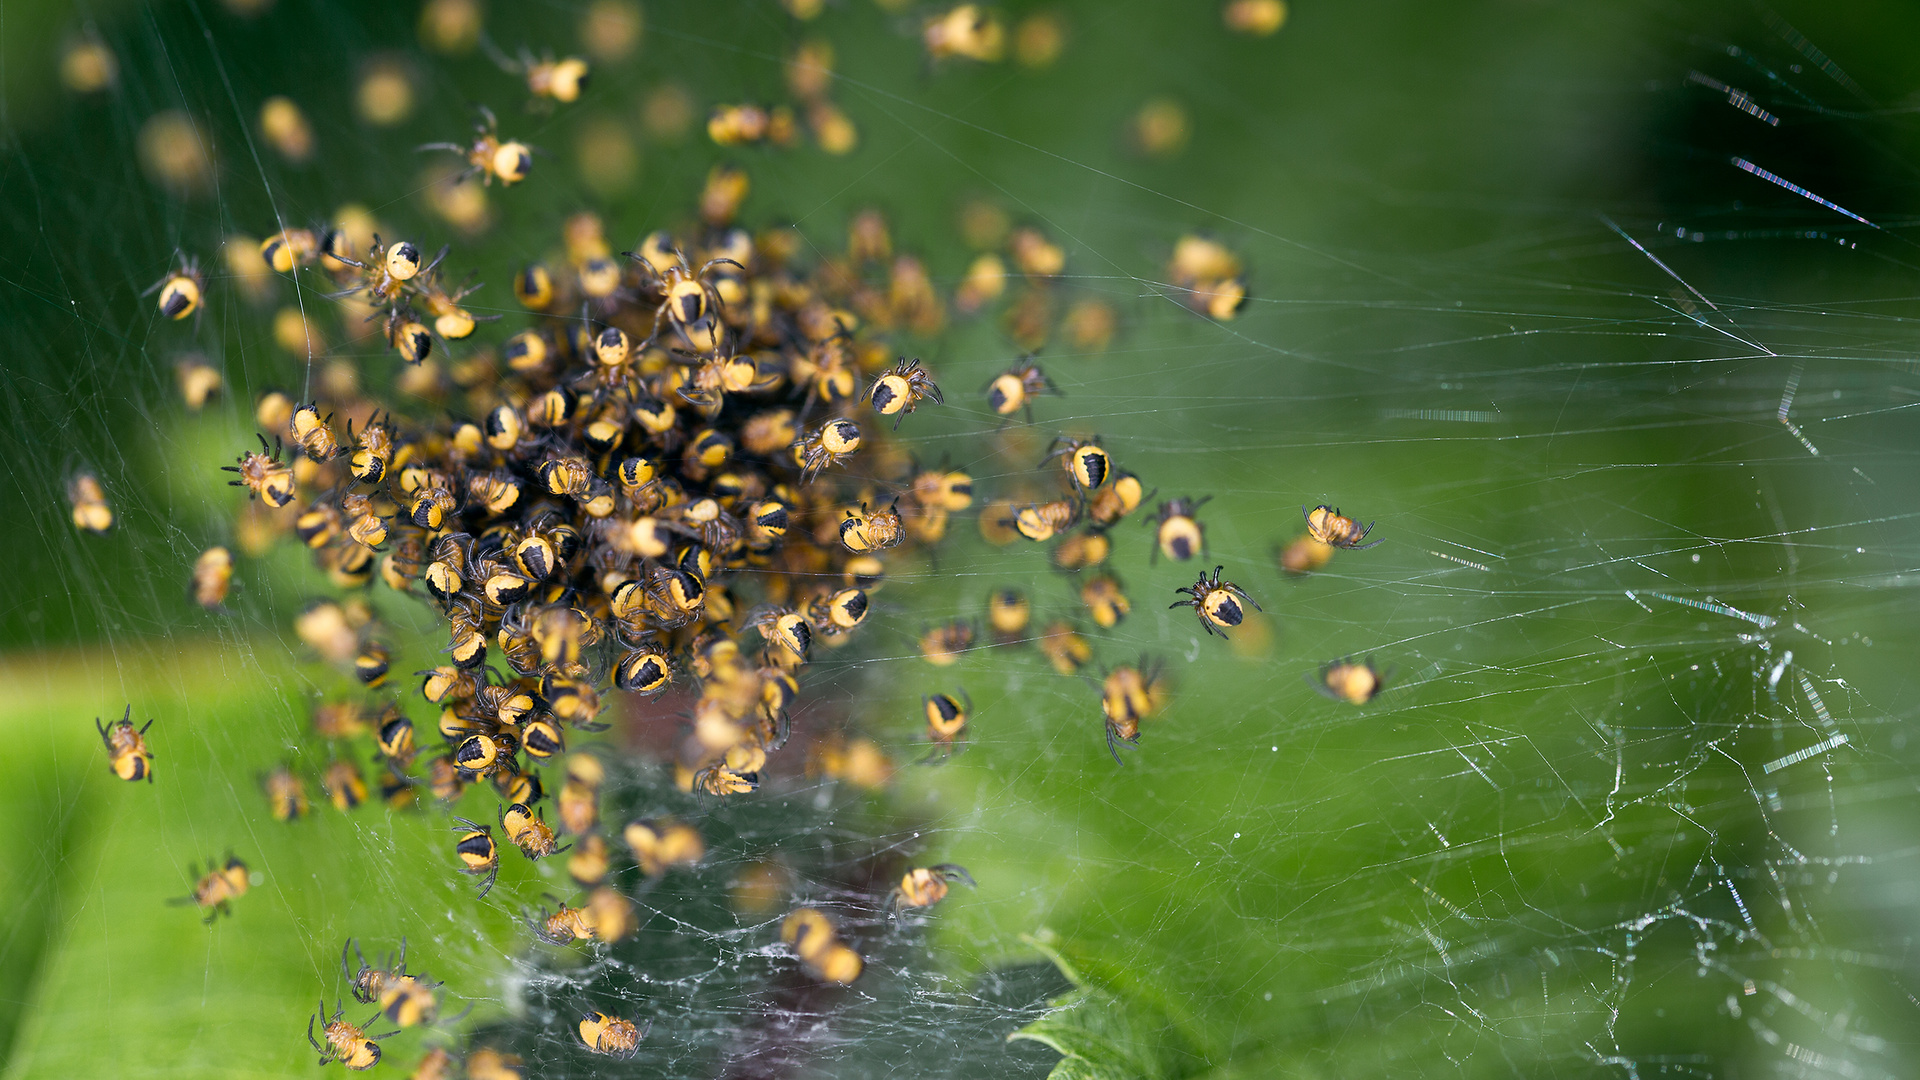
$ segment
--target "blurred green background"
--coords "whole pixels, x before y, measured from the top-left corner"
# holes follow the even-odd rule
[[[928,9],[831,2],[814,20],[770,2],[644,6],[645,33],[628,58],[601,63],[575,106],[523,109],[525,90],[479,53],[448,57],[421,47],[417,4],[279,2],[244,16],[219,3],[8,4],[0,213],[0,505],[8,507],[7,573],[0,578],[0,1053],[8,1076],[278,1076],[312,1067],[300,1032],[317,996],[342,994],[337,955],[348,934],[383,953],[401,938],[474,1014],[442,1034],[407,1032],[383,1070],[466,1027],[513,1045],[541,1076],[591,1075],[567,1029],[591,1002],[657,1018],[641,1066],[674,1075],[1044,1075],[1059,1055],[1004,1038],[1070,991],[1032,1033],[1069,1054],[1062,1075],[1077,1076],[1912,1075],[1916,1046],[1914,68],[1917,13],[1900,5],[1299,3],[1269,38],[1227,33],[1214,3],[1004,4],[1010,28],[1047,13],[1067,29],[1058,60],[930,63],[915,38]],[[510,857],[484,903],[450,872],[440,812],[325,808],[291,826],[268,816],[257,778],[283,760],[315,772],[329,751],[307,733],[310,706],[349,693],[287,633],[300,604],[328,589],[297,551],[242,561],[229,617],[188,601],[186,571],[203,546],[229,541],[238,500],[215,470],[251,440],[253,394],[308,376],[223,271],[219,244],[357,203],[485,281],[482,338],[518,329],[510,271],[553,246],[564,215],[594,209],[616,245],[688,219],[703,177],[717,160],[745,165],[754,185],[742,217],[838,252],[850,217],[877,206],[946,290],[965,272],[959,208],[977,198],[1066,250],[1055,310],[1097,298],[1120,315],[1108,348],[1077,348],[1058,333],[1042,354],[1064,396],[1037,403],[1038,447],[1057,430],[1096,432],[1161,498],[1201,494],[1213,559],[1266,608],[1232,646],[1164,607],[1195,566],[1149,562],[1147,529],[1117,530],[1115,566],[1135,600],[1091,670],[1150,654],[1167,662],[1175,697],[1117,769],[1101,737],[1095,684],[1057,675],[1031,649],[988,649],[936,670],[915,656],[925,626],[1023,583],[1043,615],[1071,614],[1077,587],[1042,552],[979,540],[970,515],[937,561],[903,560],[862,639],[813,670],[807,696],[911,761],[924,693],[964,686],[977,706],[964,754],[868,796],[803,776],[798,753],[776,757],[768,789],[709,811],[640,758],[621,771],[605,815],[703,814],[715,858],[647,901],[657,914],[635,943],[592,960],[532,943],[521,913],[563,891],[559,869]],[[771,851],[794,870],[793,896],[851,910],[911,861],[966,865],[977,879],[923,922],[857,928],[868,974],[843,993],[806,990],[768,922],[734,914],[728,883]],[[1019,352],[1004,329],[1005,300],[915,348],[948,390],[902,428],[922,461],[950,455],[989,496],[1011,490],[1026,465],[994,455],[977,389]],[[859,147],[718,150],[703,136],[715,103],[788,101],[781,64],[800,40],[828,39]],[[429,210],[416,145],[468,132],[476,104],[544,152],[532,180],[489,193],[494,225],[464,237]],[[1165,282],[1173,243],[1201,230],[1247,262],[1252,298],[1238,320],[1214,324],[1181,306]],[[1387,542],[1287,579],[1274,551],[1301,531],[1300,506],[1337,503]],[[208,135],[214,170],[196,190],[156,184],[140,166],[142,126],[182,109]],[[586,3],[491,4],[495,41],[563,53],[580,48]],[[203,928],[187,908],[192,864],[233,849],[261,873],[233,917]],[[156,716],[157,784],[108,777],[90,719]],[[142,292],[187,251],[213,278],[198,325],[159,324]],[[306,166],[280,161],[257,137],[261,100],[292,95],[313,122],[318,153]],[[1375,656],[1390,689],[1364,709],[1327,702],[1307,677],[1338,656]],[[355,114],[366,64],[397,62],[417,95],[411,116],[377,128]],[[113,89],[61,88],[63,47],[88,31],[120,62]],[[96,470],[120,516],[105,538],[68,522],[65,483]],[[202,351],[228,380],[227,394],[191,415],[173,386],[173,360]],[[1144,153],[1128,134],[1150,102],[1185,116],[1184,144]],[[432,662],[424,610],[381,599],[403,637],[395,671]],[[399,366],[386,349],[341,342],[338,319],[315,319],[377,394]],[[1731,165],[1746,159],[1868,220],[1864,225]],[[663,87],[691,104],[692,128],[662,125]]]

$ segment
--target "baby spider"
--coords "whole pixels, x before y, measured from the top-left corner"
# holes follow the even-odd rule
[[[425,260],[419,248],[409,241],[399,241],[387,246],[375,233],[364,262],[349,258],[343,254],[333,257],[355,271],[346,288],[328,295],[336,301],[362,292],[373,311],[366,320],[371,321],[385,314],[385,334],[390,343],[408,343],[415,349],[408,362],[418,362],[426,357],[424,347],[419,344],[419,332],[401,334],[402,328],[409,320],[411,298],[434,279],[434,272],[451,248],[443,247],[430,263]]]
[[[378,1012],[361,1025],[354,1025],[343,1019],[344,1007],[342,1003],[329,1020],[322,1000],[316,1015],[310,1018],[307,1033],[310,1044],[321,1054],[319,1064],[324,1066],[338,1060],[350,1071],[363,1071],[372,1068],[381,1059],[381,1051],[375,1039],[384,1038],[393,1033],[369,1037],[367,1030],[379,1016]],[[313,1026],[316,1019],[322,1023],[322,1036],[327,1041],[324,1046],[315,1038]]]
[[[823,636],[838,636],[854,629],[864,621],[871,609],[871,601],[866,591],[856,587],[838,589],[832,594],[814,599],[808,606],[807,613],[816,630]]]
[[[436,276],[422,283],[420,291],[421,306],[425,314],[433,319],[433,330],[447,340],[463,340],[473,333],[480,321],[495,321],[499,315],[476,316],[460,305],[462,301],[482,286],[469,279],[450,292],[439,284]],[[408,363],[416,363],[426,358],[431,349],[431,340],[420,335],[423,325],[415,323],[414,337],[407,341],[404,330],[394,343]]]
[[[131,722],[131,706],[129,705],[123,718],[111,725],[103,725],[96,716],[96,728],[110,756],[110,771],[124,781],[153,780],[152,767],[153,756],[144,739],[144,735],[154,721],[150,718],[145,725],[136,729]]]
[[[262,451],[248,451],[239,458],[236,466],[222,467],[223,471],[230,471],[240,474],[239,480],[229,482],[230,486],[243,486],[249,489],[250,498],[257,497],[274,509],[285,507],[294,500],[296,485],[293,469],[281,460],[282,442],[277,438],[274,446],[269,448],[263,435],[258,435]]]
[[[194,904],[206,913],[203,923],[211,925],[217,916],[231,913],[231,901],[248,893],[252,883],[250,870],[243,861],[229,853],[224,865],[209,859],[206,872],[198,877],[190,895],[168,899],[168,905]]]
[[[651,1022],[644,1029],[630,1021],[596,1011],[585,1014],[578,1024],[580,1037],[589,1050],[621,1060],[631,1059],[637,1054],[639,1044],[650,1030]]]
[[[1332,559],[1335,548],[1316,539],[1309,532],[1298,536],[1278,551],[1277,558],[1280,568],[1290,576],[1303,576],[1320,570]]]
[[[705,845],[700,833],[690,825],[671,818],[637,820],[626,825],[622,834],[643,873],[650,878],[660,877],[673,867],[697,865],[705,855]]]
[[[1104,485],[1113,473],[1112,462],[1109,453],[1098,445],[1098,438],[1083,440],[1064,435],[1056,438],[1053,447],[1042,464],[1059,459],[1075,488],[1082,491],[1091,491]]]
[[[858,450],[861,444],[861,433],[857,425],[845,418],[834,418],[794,441],[791,447],[795,464],[802,468],[802,483],[811,483],[821,471],[838,463]]]
[[[1142,657],[1138,665],[1122,665],[1110,670],[1103,679],[1101,689],[1102,706],[1108,746],[1117,763],[1124,765],[1119,749],[1120,743],[1136,747],[1140,734],[1140,721],[1158,713],[1166,705],[1167,689],[1159,674],[1159,666]]]
[[[1196,515],[1198,509],[1212,498],[1208,496],[1197,500],[1178,498],[1160,504],[1153,519],[1147,522],[1154,525],[1156,545],[1149,561],[1156,561],[1161,553],[1177,561],[1185,561],[1192,558],[1196,553],[1205,554],[1207,550],[1204,529]]]
[[[73,476],[68,485],[68,495],[72,510],[72,519],[76,527],[97,534],[103,534],[112,528],[114,517],[113,510],[97,477],[90,472],[80,472]]]
[[[967,3],[956,6],[944,14],[926,19],[922,36],[928,56],[936,61],[956,56],[983,62],[996,62],[1004,51],[1005,34],[1003,25],[995,15],[978,4]]]
[[[528,1073],[523,1059],[518,1055],[503,1052],[488,1046],[478,1046],[468,1052],[463,1063],[467,1080],[526,1080]],[[417,1071],[415,1080],[423,1080]]]
[[[223,605],[232,583],[233,573],[233,560],[231,552],[223,546],[214,546],[201,553],[193,564],[190,593],[197,604],[208,610],[225,613]]]
[[[1088,510],[1091,525],[1097,529],[1109,528],[1138,509],[1145,499],[1151,497],[1138,477],[1126,471],[1116,471],[1110,483],[1094,495]]]
[[[936,404],[944,403],[940,391],[918,359],[901,358],[896,364],[875,378],[863,396],[881,416],[895,416],[894,431],[905,416],[915,411],[921,400],[930,400]]]
[[[342,454],[342,449],[330,426],[332,415],[322,416],[316,401],[296,408],[290,420],[289,431],[297,447],[314,463],[323,464]]]
[[[1004,373],[998,376],[988,385],[986,393],[988,404],[995,414],[1004,417],[1024,408],[1029,423],[1032,419],[1031,399],[1042,393],[1060,394],[1051,381],[1029,356],[1018,361]]]
[[[938,668],[956,665],[974,645],[975,631],[972,623],[962,618],[936,625],[923,631],[918,640],[918,645],[923,658]]]
[[[1012,518],[1004,520],[1003,524],[1010,527],[1019,535],[1035,542],[1045,542],[1058,533],[1069,529],[1080,519],[1081,503],[1064,499],[1042,504],[1030,504],[1016,509]]]
[[[1216,566],[1211,577],[1202,572],[1194,585],[1175,591],[1191,598],[1171,604],[1169,608],[1185,606],[1194,608],[1197,616],[1207,632],[1225,637],[1227,628],[1239,625],[1244,619],[1243,602],[1252,606],[1256,611],[1262,608],[1237,586],[1220,578],[1222,566]]]
[[[802,663],[808,659],[814,632],[807,618],[791,609],[774,606],[765,606],[751,613],[745,626],[759,630],[770,646],[777,644]]]
[[[1110,573],[1103,573],[1087,579],[1080,592],[1081,598],[1096,625],[1103,629],[1111,629],[1131,612],[1131,601],[1126,595],[1119,579]]]
[[[474,126],[478,137],[468,146],[450,142],[427,143],[417,147],[418,151],[444,150],[466,155],[470,167],[458,176],[456,182],[478,175],[483,176],[483,184],[489,185],[497,177],[506,187],[527,178],[532,165],[532,150],[525,144],[515,141],[503,141],[498,137],[496,116],[485,106],[480,106],[481,122]]]
[[[910,870],[888,896],[888,906],[896,917],[902,908],[929,907],[943,899],[948,894],[950,882],[959,881],[971,887],[976,884],[965,868],[954,864],[940,864],[935,866]]]
[[[813,978],[826,982],[847,986],[857,979],[864,966],[859,954],[839,939],[831,920],[817,909],[801,908],[789,914],[782,923],[782,940],[791,946]]]
[[[1358,705],[1367,703],[1383,688],[1387,675],[1375,667],[1371,657],[1363,663],[1356,663],[1348,657],[1322,664],[1316,679],[1310,676],[1309,681],[1315,689],[1330,699]]]
[[[720,760],[709,764],[692,775],[691,788],[709,795],[724,796],[747,793],[756,790],[760,783],[760,769],[765,766],[766,756],[764,749],[751,745],[737,745],[730,748]]]
[[[536,61],[529,50],[522,48],[518,59],[509,58],[482,35],[481,40],[483,48],[503,71],[524,76],[529,92],[534,95],[534,105],[550,108],[553,103],[567,104],[577,101],[590,79],[590,67],[584,59],[571,56],[555,60],[549,52]]]
[[[437,1014],[438,1001],[434,991],[439,984],[427,981],[424,975],[411,975],[406,970],[406,943],[403,937],[397,962],[390,957],[378,968],[369,965],[352,938],[342,948],[341,973],[348,979],[352,995],[362,1004],[379,1003],[381,1014],[401,1028],[432,1022]],[[348,965],[349,948],[360,961],[357,974]]]
[[[717,409],[727,394],[740,394],[753,389],[762,382],[759,369],[750,357],[742,356],[712,358],[700,363],[693,371],[690,381],[677,389],[678,395],[688,402],[704,409]]]
[[[454,817],[461,827],[455,851],[462,864],[458,869],[460,873],[482,876],[477,895],[483,898],[493,885],[499,871],[499,858],[498,849],[491,835],[491,828],[460,817]]]
[[[736,260],[724,256],[710,259],[696,272],[691,269],[683,253],[676,248],[671,250],[671,262],[663,267],[655,265],[655,259],[667,261],[661,245],[649,242],[644,253],[623,252],[653,275],[662,298],[646,345],[657,339],[663,318],[671,325],[692,354],[716,358],[723,353],[724,327],[719,320],[723,301],[707,276],[717,266],[730,265],[745,270]]]
[[[955,752],[957,743],[965,728],[972,708],[970,698],[963,689],[958,689],[958,696],[942,693],[929,694],[923,698],[923,711],[928,724],[927,737],[932,749],[923,761],[931,762],[942,755],[949,757]]]
[[[1031,620],[1032,604],[1027,595],[1014,587],[1002,587],[994,591],[989,598],[988,619],[996,641],[1003,644],[1017,643],[1022,640]]]
[[[864,554],[887,549],[899,544],[906,534],[896,500],[888,509],[869,513],[866,504],[862,503],[858,512],[848,509],[839,529],[840,541],[848,550],[857,554]]]
[[[322,227],[318,229],[292,228],[284,230],[269,237],[260,244],[259,251],[262,259],[277,273],[290,273],[298,267],[311,265],[323,256],[336,257],[337,253],[346,251],[347,240],[341,233],[331,228]]]
[[[143,296],[158,292],[157,306],[161,314],[174,321],[183,320],[199,310],[203,299],[205,278],[196,260],[184,256],[170,274],[144,292]]]
[[[544,810],[538,811],[538,816],[524,804],[515,803],[500,810],[500,820],[509,841],[521,849],[529,860],[560,854],[573,845],[558,846],[553,830],[544,820]]]
[[[659,693],[669,688],[672,683],[672,666],[666,654],[647,648],[634,648],[623,653],[617,663],[613,673],[614,684],[623,691],[648,696]]]
[[[1362,543],[1373,527],[1372,522],[1363,528],[1353,519],[1343,516],[1339,510],[1321,504],[1310,511],[1302,508],[1309,532],[1315,540],[1335,548],[1350,550],[1364,550],[1381,542]]]
[[[538,916],[528,915],[527,922],[540,939],[556,945],[566,945],[577,940],[587,940],[595,937],[595,928],[591,914],[587,909],[571,907],[556,898],[559,910],[549,915],[544,906],[540,908]]]
[[[842,402],[854,399],[859,390],[858,361],[852,346],[852,334],[843,321],[836,318],[837,330],[820,339],[810,342],[803,356],[796,357],[790,369],[790,375],[796,385],[805,387],[807,399],[802,418],[809,414],[817,404],[835,408]]]

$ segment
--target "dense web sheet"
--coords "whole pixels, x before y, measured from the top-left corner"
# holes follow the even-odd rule
[[[638,62],[607,65],[578,109],[519,113],[519,87],[477,55],[453,62],[416,49],[412,13],[353,16],[283,5],[249,22],[208,4],[95,13],[122,66],[114,95],[85,105],[15,98],[9,380],[4,457],[25,516],[21,581],[0,610],[10,670],[33,698],[20,811],[71,830],[21,855],[34,904],[4,954],[33,983],[14,1030],[8,1077],[99,1067],[92,1023],[126,1024],[169,1048],[133,1071],[226,1065],[238,1076],[311,1066],[300,1011],[340,993],[339,944],[408,948],[466,1018],[386,1044],[401,1069],[428,1044],[513,1050],[539,1075],[1044,1075],[1058,1055],[1009,1035],[1080,985],[1048,1022],[1071,1075],[1904,1076],[1914,1070],[1913,569],[1913,245],[1898,181],[1912,172],[1903,70],[1871,93],[1797,16],[1751,11],[1429,15],[1303,11],[1271,42],[1227,38],[1211,10],[1137,3],[1068,8],[1069,48],[1053,71],[928,64],[912,38],[919,21],[851,3],[804,24],[766,3],[710,18],[652,7]],[[601,812],[609,824],[670,812],[700,824],[709,859],[654,883],[622,870],[643,924],[616,947],[541,945],[524,918],[578,891],[557,866],[517,861],[484,902],[453,872],[444,811],[268,818],[258,777],[285,760],[315,776],[331,755],[309,733],[312,704],[355,693],[287,631],[303,601],[330,590],[294,544],[242,562],[230,617],[201,614],[180,597],[194,556],[231,536],[237,499],[213,472],[251,438],[253,393],[323,379],[326,356],[353,356],[370,388],[390,385],[399,365],[380,342],[344,342],[331,313],[313,318],[334,348],[310,361],[274,344],[274,310],[327,311],[318,290],[286,282],[259,308],[219,268],[220,238],[319,218],[354,198],[481,274],[489,343],[519,328],[509,272],[552,245],[563,213],[595,206],[618,243],[684,219],[709,164],[725,157],[749,168],[748,224],[795,223],[817,255],[840,250],[851,213],[877,203],[947,292],[969,265],[953,221],[962,199],[985,198],[1065,247],[1067,271],[1043,296],[1055,324],[1088,299],[1119,315],[1110,345],[1055,330],[1040,357],[1061,393],[1035,401],[1033,427],[995,417],[976,391],[1022,352],[1005,329],[1020,290],[918,346],[948,395],[901,427],[912,454],[971,472],[982,503],[1030,490],[1054,433],[1094,434],[1162,500],[1206,496],[1207,558],[1171,563],[1135,520],[1116,527],[1113,564],[1134,609],[1099,633],[1041,546],[990,546],[966,513],[936,553],[901,559],[855,643],[809,668],[794,738],[758,794],[721,803],[678,794],[657,759],[678,716],[632,708]],[[816,34],[840,49],[836,97],[861,126],[859,153],[726,153],[649,130],[643,101],[671,82],[695,104],[778,99],[784,55]],[[468,240],[428,212],[417,143],[460,133],[481,101],[545,150],[527,187],[489,196],[498,231]],[[112,931],[190,885],[189,864],[233,847],[254,861],[259,888],[207,936],[185,911],[138,949]],[[56,733],[131,702],[166,736],[150,807],[107,785],[94,747]],[[172,107],[209,126],[221,164],[208,191],[162,197],[134,160],[143,122]],[[1246,260],[1253,297],[1232,322],[1197,315],[1165,266],[1177,237],[1203,229]],[[1173,703],[1116,767],[1100,730],[1098,674],[1144,656],[1165,666]],[[358,124],[321,51],[411,64],[423,112],[391,131]],[[1035,628],[1078,618],[1097,655],[1080,676],[1058,675],[1027,639],[996,645],[983,630],[988,593],[1015,584],[1032,596]],[[779,941],[780,917],[803,902],[831,912],[868,966],[851,989],[814,983]],[[1386,542],[1295,578],[1275,561],[1319,502],[1351,513]],[[323,157],[301,170],[278,164],[249,129],[260,98],[306,86]],[[1207,636],[1172,591],[1218,563],[1265,608],[1225,641]],[[844,734],[874,738],[898,766],[884,795],[807,770],[808,745]],[[213,270],[203,319],[165,324],[140,296],[179,248]],[[892,917],[884,898],[907,866],[959,862],[978,880],[926,914]],[[1141,158],[1121,133],[1152,96],[1182,101],[1194,130],[1181,157]],[[963,687],[975,708],[961,753],[925,767],[921,695]],[[400,672],[437,662],[431,613],[373,586]],[[634,1064],[586,1055],[572,1026],[587,1008],[653,1023]],[[645,162],[624,186],[595,187],[584,150],[598,124],[620,125]],[[1378,664],[1387,688],[1361,709],[1315,694],[1319,666],[1345,656]],[[64,485],[81,468],[98,474],[122,524],[106,539],[71,529]],[[489,28],[503,42],[571,44],[583,6],[557,5]],[[191,348],[224,372],[229,390],[197,416],[181,410],[172,362]],[[955,667],[929,666],[917,644],[929,626],[960,615],[983,633]],[[153,969],[95,996],[109,959]],[[493,792],[477,788],[455,812],[490,821]],[[401,698],[425,735],[432,713],[408,687]],[[1868,31],[1831,30],[1875,60]]]

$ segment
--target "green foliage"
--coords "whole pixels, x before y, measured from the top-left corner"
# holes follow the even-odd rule
[[[1025,941],[1048,956],[1076,988],[1049,1003],[1050,1011],[1009,1036],[1009,1040],[1027,1040],[1044,1044],[1063,1056],[1049,1075],[1052,1080],[1181,1080],[1194,1074],[1194,1064],[1202,1060],[1192,1053],[1176,1021],[1154,1003],[1154,999],[1165,1000],[1162,994],[1142,993],[1146,973],[1135,973],[1133,994],[1122,993],[1088,979],[1059,952],[1039,938],[1029,937]]]

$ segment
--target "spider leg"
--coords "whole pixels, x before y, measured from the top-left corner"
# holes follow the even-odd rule
[[[1336,701],[1342,700],[1339,695],[1326,685],[1324,675],[1326,668],[1323,667],[1321,676],[1318,680],[1311,674],[1303,676],[1312,687],[1323,696]]]
[[[1360,545],[1358,541],[1363,540],[1369,535],[1375,524],[1370,522],[1352,544],[1347,545],[1349,550],[1364,550],[1378,545],[1384,538]]]
[[[633,251],[622,251],[622,256],[637,262],[658,282],[663,280],[661,273],[646,257]]]
[[[958,880],[972,887],[977,885],[965,868],[955,864],[939,864],[929,869],[933,871],[939,873],[949,881]]]
[[[341,254],[333,249],[332,239],[340,238],[339,230],[335,230],[328,242],[322,245],[322,255],[358,269],[366,269],[364,264],[347,255]]]
[[[661,321],[666,316],[668,308],[668,302],[664,300],[656,310],[652,328],[648,338],[633,348],[633,353],[637,354],[652,346],[658,340]],[[642,264],[646,266],[645,260],[641,259]]]
[[[1110,720],[1105,723],[1107,744],[1110,752],[1117,764],[1124,767],[1125,762],[1122,758],[1117,745],[1117,738],[1115,725]]]

